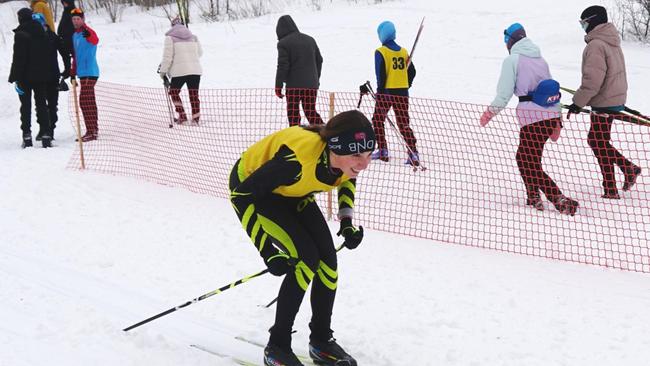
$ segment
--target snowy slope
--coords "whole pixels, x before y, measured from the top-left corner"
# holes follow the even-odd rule
[[[264,268],[226,201],[131,179],[65,170],[74,147],[64,99],[55,149],[19,150],[18,105],[11,86],[0,89],[0,158],[0,294],[0,365],[230,365],[234,362],[190,348],[188,344],[197,343],[259,362],[261,349],[233,339],[237,334],[264,343],[274,312],[257,306],[274,299],[280,280],[266,275],[124,334],[122,328]],[[340,280],[334,319],[335,336],[364,365],[643,365],[650,356],[650,294],[650,282],[646,275],[457,246],[370,231],[359,249],[340,253]],[[490,102],[503,56],[502,28],[520,20],[547,57],[555,77],[567,83],[578,83],[583,34],[576,21],[588,1],[549,1],[542,9],[532,3],[511,0],[432,3],[424,0],[413,0],[372,5],[339,2],[316,13],[303,8],[290,12],[301,29],[317,38],[326,61],[321,87],[331,90],[354,90],[363,81],[372,79],[372,51],[376,46],[375,25],[386,18],[395,20],[400,42],[408,48],[422,15],[427,17],[426,28],[415,57],[418,76],[412,95],[480,103]],[[191,29],[204,41],[205,88],[271,87],[274,75],[276,51],[274,29],[278,13],[257,19],[219,24],[194,24]],[[166,21],[137,11],[127,12],[123,23],[111,24],[92,14],[88,18],[101,37],[100,58],[103,80],[136,85],[159,86],[155,70],[159,62]],[[625,48],[630,78],[630,106],[650,110],[643,87],[649,83],[648,48],[626,43]],[[13,17],[20,2],[0,3],[0,74],[8,75]],[[295,349],[304,354],[308,335],[309,306],[306,302],[296,322]]]

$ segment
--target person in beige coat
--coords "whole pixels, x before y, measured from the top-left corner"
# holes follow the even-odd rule
[[[197,37],[183,24],[178,17],[172,20],[172,27],[166,34],[163,55],[159,70],[159,74],[163,80],[169,80],[166,78],[171,78],[170,88],[169,92],[176,111],[179,117],[174,118],[175,123],[180,124],[186,123],[188,119],[184,109],[182,101],[179,95],[182,87],[187,84],[189,92],[192,114],[191,116],[192,124],[198,124],[200,117],[200,111],[199,88],[202,69],[199,59],[202,55],[202,49]]]
[[[635,184],[638,177],[641,173],[641,168],[634,164],[622,155],[611,143],[611,131],[614,115],[621,113],[625,107],[628,86],[626,76],[625,62],[621,46],[621,39],[617,30],[613,24],[608,21],[606,9],[601,6],[590,6],[581,13],[580,22],[586,33],[585,40],[587,44],[583,52],[582,65],[582,84],[573,96],[573,103],[569,108],[568,118],[572,113],[580,113],[583,106],[591,106],[592,112],[590,116],[591,126],[588,135],[588,142],[598,162],[603,179],[602,184],[604,192],[602,197],[608,199],[616,199],[620,198],[617,187],[614,168],[615,164],[623,172],[625,179],[622,190],[627,191]]]

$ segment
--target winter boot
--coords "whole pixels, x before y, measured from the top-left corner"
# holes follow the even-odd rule
[[[641,168],[637,166],[633,166],[632,170],[625,174],[625,179],[624,184],[622,188],[623,191],[629,191],[635,184],[638,177],[641,173]]]
[[[43,135],[41,140],[43,149],[44,148],[48,148],[52,147],[51,140],[52,142],[52,138],[51,137],[47,135]]]
[[[81,141],[86,142],[97,140],[97,133],[90,132],[86,132],[81,138]],[[75,139],[75,142],[78,142],[78,139]]]
[[[337,344],[335,339],[332,337],[329,341],[325,342],[311,340],[309,346],[309,354],[315,364],[330,366],[357,366],[357,363],[355,359],[344,351],[341,346]]]
[[[304,366],[299,360],[295,354],[290,350],[286,351],[274,345],[269,343],[264,350],[264,366]]]
[[[569,215],[574,216],[576,212],[579,205],[578,202],[560,194],[553,202],[555,207],[560,213]]]
[[[531,206],[537,210],[540,211],[544,211],[545,208],[543,203],[540,197],[538,196],[534,196],[527,198],[526,204],[527,206]]]
[[[177,118],[175,117],[174,119],[174,123],[180,125],[185,124],[183,123],[187,122],[187,116],[183,114]]]
[[[409,151],[407,160],[405,161],[405,165],[418,166],[420,165],[419,156],[420,155],[416,152],[410,152]]]
[[[42,139],[42,133],[40,130],[35,138],[36,141],[41,141]]]
[[[32,139],[31,136],[24,136],[22,141],[22,145],[21,146],[23,149],[27,147],[32,147],[33,145]]]
[[[375,151],[371,154],[371,159],[374,160],[380,160],[386,162],[390,161],[389,160],[389,153],[388,149],[383,148]]]
[[[620,196],[616,188],[612,189],[606,189],[605,188],[604,193],[601,197],[607,199],[620,199]]]

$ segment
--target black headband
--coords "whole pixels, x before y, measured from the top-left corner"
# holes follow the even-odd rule
[[[327,142],[330,151],[338,155],[348,155],[357,154],[375,150],[376,138],[372,126],[368,126],[360,129],[353,129],[342,132],[336,136],[330,137]]]

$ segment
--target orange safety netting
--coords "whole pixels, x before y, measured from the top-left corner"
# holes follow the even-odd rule
[[[610,125],[606,117],[594,123],[596,131],[590,131],[590,114],[581,114],[565,121],[558,142],[546,142],[541,166],[536,156],[558,122],[552,121],[521,129],[515,109],[504,109],[484,128],[478,124],[486,106],[410,97],[408,111],[409,123],[415,139],[406,144],[398,128],[404,127],[404,99],[393,100],[394,110],[388,112],[385,128],[389,162],[376,160],[358,177],[355,222],[369,228],[451,243],[650,273],[650,204],[646,173],[642,171],[633,187],[623,192],[624,181],[637,173],[636,166],[646,169],[649,155],[648,126],[616,120]],[[228,174],[241,152],[254,142],[272,132],[289,126],[286,99],[277,99],[273,89],[200,89],[200,116],[195,124],[191,119],[181,124],[173,123],[175,107],[163,88],[147,88],[100,82],[94,87],[98,111],[98,139],[83,144],[85,168],[98,172],[134,177],[224,198],[228,197]],[[331,114],[357,108],[359,92],[326,92],[319,89],[315,101],[316,112],[326,121]],[[560,197],[571,198],[579,203],[575,216],[561,213]],[[358,108],[371,120],[376,104],[372,95],[365,95]],[[319,194],[319,202],[323,211],[336,210],[336,195]],[[418,151],[422,169],[415,171],[407,164],[407,147]],[[180,94],[187,116],[193,115],[188,92],[184,89]],[[611,142],[625,157],[617,156],[605,140],[607,127],[611,127]],[[79,148],[68,163],[70,168],[81,169]],[[600,197],[614,186],[620,199]],[[296,122],[293,102],[289,115]],[[396,250],[406,249],[396,242]],[[535,201],[535,189],[541,202]],[[72,101],[70,115],[75,115]],[[303,124],[308,121],[301,112]]]

